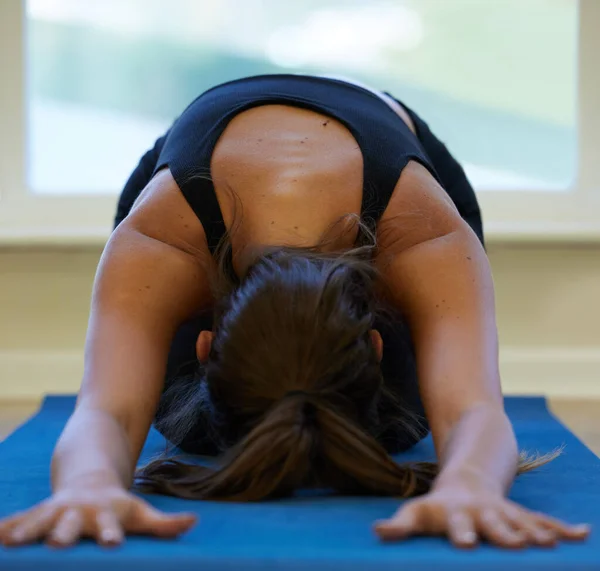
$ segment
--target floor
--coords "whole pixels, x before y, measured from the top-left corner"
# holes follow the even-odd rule
[[[549,404],[553,413],[567,426],[596,454],[600,457],[600,400],[562,399],[549,399]],[[4,439],[18,426],[35,413],[39,405],[37,401],[20,402],[0,401],[0,441]]]

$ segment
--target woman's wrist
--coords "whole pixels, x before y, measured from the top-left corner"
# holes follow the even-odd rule
[[[104,488],[117,488],[128,489],[116,472],[108,470],[95,470],[72,475],[68,477],[61,478],[60,483],[53,486],[53,492],[55,493],[64,489],[79,488],[93,489]]]
[[[492,493],[504,496],[507,491],[507,487],[505,483],[492,476],[479,468],[469,465],[464,465],[448,469],[443,469],[434,482],[432,487],[432,491],[437,491],[441,489],[454,488],[465,488],[472,492],[481,491],[481,492]]]

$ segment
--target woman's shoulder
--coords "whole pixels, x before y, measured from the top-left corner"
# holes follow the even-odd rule
[[[424,242],[446,235],[462,226],[464,222],[451,198],[426,166],[415,160],[411,160],[403,170],[398,180],[387,206],[378,223],[377,234],[380,252],[392,248],[396,251],[406,249]]]
[[[187,202],[168,168],[163,168],[153,177],[136,199],[127,217],[121,224],[164,243],[177,248],[205,261],[211,257],[207,241],[207,237],[200,219]]]

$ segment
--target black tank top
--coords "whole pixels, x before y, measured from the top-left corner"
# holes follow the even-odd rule
[[[384,211],[402,171],[410,160],[420,162],[442,184],[419,140],[395,111],[382,99],[367,89],[341,80],[303,75],[279,74],[248,77],[219,85],[205,92],[193,101],[178,118],[168,132],[153,173],[168,167],[187,201],[203,225],[210,249],[213,253],[226,230],[213,185],[210,179],[210,164],[213,151],[219,138],[231,120],[242,111],[262,105],[281,104],[308,109],[333,118],[345,126],[355,138],[362,152],[364,165],[361,216],[365,223],[373,229]]]

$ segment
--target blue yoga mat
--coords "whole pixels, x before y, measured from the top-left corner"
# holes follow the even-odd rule
[[[394,544],[381,544],[370,528],[374,520],[391,515],[401,503],[393,498],[299,497],[280,501],[249,504],[189,501],[160,496],[146,496],[156,507],[170,511],[197,511],[202,520],[192,531],[176,540],[131,537],[117,550],[106,550],[87,540],[71,549],[56,552],[42,544],[14,549],[0,548],[0,571],[86,570],[139,571],[164,571],[170,567],[178,571],[265,570],[295,570],[328,571],[332,569],[355,570],[495,569],[503,571],[565,569],[581,571],[600,568],[600,460],[548,412],[543,398],[506,398],[507,410],[514,424],[521,447],[546,452],[566,443],[563,456],[535,472],[521,476],[512,488],[511,498],[531,509],[543,511],[571,522],[590,522],[594,528],[587,542],[563,544],[553,549],[533,548],[523,551],[505,551],[486,544],[471,552],[454,549],[445,539],[425,537]],[[28,507],[46,497],[49,491],[49,465],[53,447],[74,405],[74,397],[47,397],[38,414],[0,445],[0,517]],[[398,456],[398,460],[429,459],[434,458],[432,443],[429,437],[409,452]],[[145,445],[142,460],[164,448],[164,439],[152,430]]]

